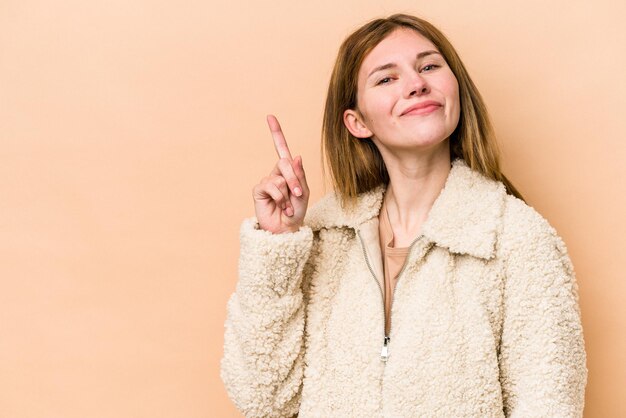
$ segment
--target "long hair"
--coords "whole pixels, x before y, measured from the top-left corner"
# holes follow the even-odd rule
[[[455,49],[441,31],[425,20],[405,14],[395,14],[387,18],[372,20],[355,31],[345,39],[340,47],[329,84],[322,125],[322,151],[330,170],[333,186],[340,197],[342,206],[351,205],[356,201],[357,195],[389,182],[389,177],[383,158],[372,140],[355,138],[344,125],[343,114],[346,109],[357,109],[357,84],[359,70],[364,59],[373,48],[396,29],[407,28],[414,30],[432,42],[444,58],[458,81],[461,110],[458,125],[450,137],[450,159],[463,158],[470,168],[504,184],[508,193],[524,200],[520,193],[505,176],[500,169],[500,153],[493,128],[484,102]]]

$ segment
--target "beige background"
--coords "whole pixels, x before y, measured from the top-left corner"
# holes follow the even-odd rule
[[[301,154],[312,190],[311,203],[324,193],[320,167],[319,136],[322,107],[333,60],[340,42],[350,31],[371,18],[399,11],[425,16],[444,31],[457,48],[489,106],[502,147],[505,173],[565,239],[578,276],[589,369],[585,417],[625,417],[626,354],[623,267],[626,205],[625,168],[626,54],[626,7],[623,2],[531,1],[386,1],[259,2],[76,0],[53,1],[3,0],[0,11],[0,417],[239,417],[218,378],[227,298],[235,288],[239,223],[253,212],[251,189],[272,167],[276,159],[265,119],[267,112],[278,115],[294,155]]]

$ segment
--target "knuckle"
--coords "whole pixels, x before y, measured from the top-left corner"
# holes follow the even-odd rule
[[[280,206],[282,206],[284,202],[284,197],[281,193],[277,193],[275,197],[274,198],[275,202]]]
[[[273,181],[273,182],[276,186],[280,188],[285,186],[287,183],[286,179],[284,177],[280,176],[276,176]]]
[[[254,185],[252,189],[253,192],[258,192],[263,191],[266,187],[267,183],[266,182],[262,180],[262,181]]]

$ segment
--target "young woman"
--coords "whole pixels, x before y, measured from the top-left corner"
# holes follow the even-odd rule
[[[582,417],[587,371],[576,278],[565,245],[552,226],[528,204],[500,171],[498,151],[484,103],[453,47],[440,31],[422,19],[401,14],[369,22],[349,36],[340,48],[328,91],[323,128],[323,146],[335,188],[307,211],[309,192],[301,157],[292,157],[275,117],[267,117],[279,158],[272,172],[252,189],[256,215],[242,223],[239,280],[229,303],[221,375],[230,397],[246,417]]]

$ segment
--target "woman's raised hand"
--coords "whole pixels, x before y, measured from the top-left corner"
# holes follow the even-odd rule
[[[308,204],[309,192],[301,157],[292,157],[277,119],[272,115],[268,115],[267,120],[279,159],[270,174],[262,179],[253,189],[253,198],[257,220],[261,228],[272,233],[297,232],[302,227]]]

